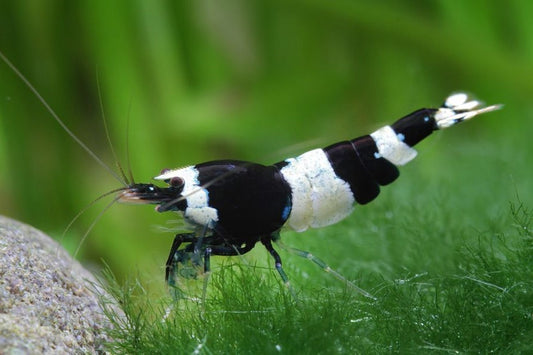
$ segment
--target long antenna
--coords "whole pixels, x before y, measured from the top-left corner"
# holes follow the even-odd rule
[[[126,160],[129,176],[129,180],[131,184],[135,184],[135,181],[131,166],[130,152],[129,135],[130,130],[131,114],[131,108],[132,104],[130,98],[130,103],[129,103],[127,119],[126,130],[126,156],[127,162]]]
[[[85,233],[82,237],[73,255],[74,260],[76,258],[81,248],[87,237],[96,224],[101,218],[112,206],[115,203],[120,199],[120,195],[117,195],[111,202],[106,205],[102,211],[98,214]],[[108,195],[117,191],[118,190],[114,190],[98,198],[98,200]],[[122,189],[118,189],[119,192]],[[96,202],[95,200],[93,203]]]
[[[98,95],[102,117],[104,125],[104,129],[106,134],[106,138],[116,164],[122,177],[122,180],[126,185],[130,185],[130,182],[124,172],[122,165],[121,165],[111,140],[108,125],[107,119],[105,113],[103,101],[101,91],[99,77],[97,71],[96,76]]]
[[[118,181],[122,184],[128,186],[117,173],[106,164],[89,148],[84,144],[82,140],[77,137],[67,126],[59,117],[46,101],[34,87],[26,78],[9,60],[0,50],[0,57],[26,85],[43,105],[64,130],[99,164],[105,169]]]
[[[103,194],[99,196],[84,207],[77,213],[64,230],[59,240],[61,245],[67,233],[75,222],[91,207],[104,198],[117,192],[124,191],[129,187],[122,187],[110,191]],[[78,253],[85,238],[93,227],[92,225],[84,235],[83,235],[82,239],[76,250],[76,254]],[[107,211],[110,206],[106,206],[105,211]],[[99,215],[98,219],[101,217]]]

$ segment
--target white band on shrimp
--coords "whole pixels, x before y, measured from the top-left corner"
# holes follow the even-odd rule
[[[379,155],[396,165],[404,165],[416,157],[417,151],[405,143],[402,135],[398,135],[390,126],[384,126],[371,134],[371,136],[375,142]]]
[[[294,158],[286,159],[287,165],[280,170],[284,178],[290,185],[292,192],[292,209],[286,225],[292,229],[301,232],[309,228],[317,228],[333,224],[343,219],[352,212],[355,200],[348,183],[337,176],[323,149],[315,149]]]
[[[216,209],[209,206],[209,191],[201,185],[199,181],[199,171],[193,166],[189,166],[187,167],[168,171],[158,176],[154,177],[155,180],[169,180],[175,177],[183,178],[184,184],[182,194],[185,198],[187,202],[187,207],[183,213],[186,220],[191,221],[197,225],[207,226],[211,228],[215,225],[213,224],[218,221],[218,213]]]
[[[465,120],[470,119],[480,114],[500,109],[503,105],[494,105],[486,107],[481,107],[483,103],[470,97],[465,93],[459,92],[461,93],[454,93],[447,98],[443,106],[435,113],[434,118],[439,129],[447,128]]]

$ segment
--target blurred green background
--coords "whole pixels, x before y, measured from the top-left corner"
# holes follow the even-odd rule
[[[432,192],[425,180],[460,187],[487,210],[446,205],[460,215],[504,209],[517,195],[530,206],[533,201],[532,177],[533,91],[533,3],[525,1],[490,2],[480,1],[318,1],[314,0],[262,1],[233,0],[225,1],[0,1],[0,49],[18,67],[71,129],[106,163],[115,165],[105,134],[98,95],[99,87],[112,141],[122,164],[126,164],[126,139],[129,135],[129,157],[136,180],[147,182],[163,168],[174,168],[220,158],[233,158],[270,164],[318,146],[366,134],[418,108],[438,106],[451,91],[468,90],[489,104],[504,103],[505,109],[431,138],[419,146],[420,158],[402,170],[402,182],[385,189],[383,194],[411,186],[407,199]],[[120,185],[72,140],[6,65],[0,62],[0,213],[33,225],[56,237],[72,252],[106,203],[94,205],[61,237],[72,218],[98,196]],[[81,246],[78,259],[98,269],[104,259],[119,277],[134,272],[155,279],[162,289],[163,267],[173,236],[156,226],[172,227],[176,215],[155,213],[150,206],[115,205],[103,215]],[[384,200],[391,205],[396,223],[417,211],[394,211],[394,201]],[[310,236],[285,233],[285,243],[300,239],[303,247]],[[336,260],[327,248],[317,253],[326,260]],[[465,181],[472,176],[484,182],[478,190],[476,181]],[[372,204],[365,216],[372,217]],[[363,246],[354,259],[365,253]],[[268,258],[262,249],[257,256]]]

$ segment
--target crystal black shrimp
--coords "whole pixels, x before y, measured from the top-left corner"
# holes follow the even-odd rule
[[[436,109],[420,109],[370,134],[348,141],[339,142],[322,149],[316,149],[269,166],[237,160],[218,160],[173,170],[164,170],[153,179],[165,181],[169,187],[159,187],[153,184],[134,184],[122,192],[119,201],[144,204],[148,203],[155,204],[158,212],[175,211],[181,213],[192,232],[176,235],[166,264],[166,279],[172,286],[176,277],[195,277],[196,273],[189,268],[178,269],[179,265],[191,264],[208,272],[210,255],[241,255],[247,253],[260,241],[275,260],[275,267],[283,280],[288,285],[288,278],[283,270],[281,258],[271,244],[280,240],[280,230],[285,227],[300,232],[337,223],[352,212],[355,204],[366,204],[378,196],[381,186],[389,184],[399,177],[398,167],[411,161],[417,153],[412,147],[436,130],[447,128],[480,114],[498,109],[499,105],[483,107],[479,101],[473,100],[463,93],[456,93],[449,96],[441,107]],[[292,252],[309,259],[344,281],[342,277],[310,253],[292,248],[287,248]],[[366,292],[357,288],[362,293],[369,296]]]
[[[353,210],[355,204],[366,204],[378,196],[381,186],[388,185],[399,177],[398,167],[411,161],[418,154],[412,147],[436,130],[447,128],[481,114],[499,109],[501,105],[483,107],[481,103],[462,93],[451,94],[440,108],[420,109],[368,135],[334,144],[322,149],[315,149],[298,156],[269,166],[237,160],[222,160],[208,162],[173,170],[165,170],[153,179],[166,181],[168,187],[160,187],[153,184],[136,183],[118,175],[98,158],[77,136],[73,134],[31,84],[0,51],[0,57],[29,88],[69,135],[125,186],[111,192],[119,192],[113,201],[141,204],[155,204],[158,212],[175,211],[182,215],[191,232],[176,234],[166,264],[165,280],[172,286],[179,277],[195,278],[202,268],[204,272],[210,271],[210,255],[232,256],[246,254],[260,241],[275,260],[275,267],[286,285],[290,284],[282,266],[281,258],[272,245],[273,241],[291,252],[308,259],[366,296],[371,296],[344,278],[311,253],[282,245],[279,239],[282,228],[288,228],[298,232],[331,225],[347,217]]]

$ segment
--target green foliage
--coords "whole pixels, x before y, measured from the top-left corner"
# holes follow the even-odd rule
[[[220,354],[291,353],[307,354],[399,352],[408,353],[448,352],[453,353],[521,353],[533,349],[533,279],[531,213],[521,204],[511,205],[512,219],[500,224],[501,231],[494,234],[479,233],[475,242],[465,242],[456,249],[452,257],[459,261],[455,270],[446,272],[418,272],[421,263],[413,260],[401,270],[396,269],[387,275],[367,273],[364,287],[371,290],[378,299],[370,300],[341,287],[319,288],[312,279],[307,286],[298,290],[297,300],[276,279],[273,274],[255,266],[233,265],[226,263],[211,275],[206,299],[172,301],[167,295],[156,302],[136,282],[119,285],[113,278],[108,288],[125,311],[125,317],[113,312],[107,312],[116,327],[110,332],[116,341],[108,345],[116,353],[150,353],[157,354],[180,353]],[[425,230],[426,226],[416,224],[415,229]],[[410,235],[402,235],[398,238],[410,239]],[[434,260],[438,265],[444,261]]]

